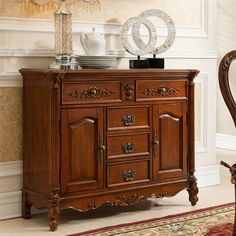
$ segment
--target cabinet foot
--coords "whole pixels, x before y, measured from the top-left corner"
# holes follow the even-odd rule
[[[189,187],[187,190],[189,194],[189,201],[190,201],[192,206],[196,205],[197,201],[198,201],[198,197],[197,195],[199,191],[198,190],[196,179],[195,177],[193,178],[192,178],[190,182]]]
[[[49,204],[48,217],[48,221],[50,229],[50,231],[56,231],[58,226],[60,213],[60,209],[59,202],[60,204],[60,199],[58,194],[53,192],[50,199],[49,200]]]
[[[32,204],[30,202],[29,204],[28,197],[28,193],[26,193],[23,189],[22,192],[22,217],[25,219],[30,219],[31,217],[31,208]]]

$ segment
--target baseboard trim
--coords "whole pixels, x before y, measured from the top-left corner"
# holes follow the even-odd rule
[[[231,135],[227,135],[219,133],[217,133],[216,136],[216,147],[218,148],[232,150],[236,150],[236,136]]]
[[[0,210],[1,208],[0,215],[0,220],[9,219],[22,216],[21,215],[21,191],[16,191],[14,192],[0,193]]]
[[[15,161],[11,162],[4,162],[0,163],[0,177],[10,177],[18,175],[22,175],[22,171],[23,165],[22,161]]]
[[[19,217],[21,217],[21,204],[22,198],[20,189],[16,189],[16,191],[0,193],[0,220],[9,219]],[[213,165],[209,166],[197,167],[196,174],[197,179],[198,187],[204,187],[209,186],[216,185],[220,183],[219,174],[219,166],[217,165]],[[22,174],[22,161],[18,161],[16,162],[4,163],[0,163],[0,168],[1,178],[13,176]],[[33,209],[32,213],[35,214],[45,212],[45,210],[37,210]],[[9,178],[5,178],[7,182],[7,180]]]
[[[195,174],[197,178],[197,181],[198,187],[205,187],[212,186],[220,184],[220,169],[219,165],[210,165],[208,166],[204,166],[196,168],[196,172]]]

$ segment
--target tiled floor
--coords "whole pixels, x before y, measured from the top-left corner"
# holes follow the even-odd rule
[[[47,225],[47,214],[34,215],[31,220],[25,220],[21,218],[3,221],[0,222],[0,236],[14,236],[51,235],[56,235],[56,236],[69,234],[101,227],[142,220],[150,218],[166,216],[166,215],[179,213],[212,206],[226,203],[234,201],[234,189],[229,180],[230,176],[229,171],[225,168],[221,166],[221,185],[203,188],[200,188],[199,197],[200,200],[196,206],[192,207],[188,201],[188,196],[187,191],[183,191],[171,198],[157,199],[151,199],[141,204],[129,207],[113,207],[108,205],[104,205],[96,210],[85,213],[80,213],[73,210],[65,210],[61,215],[60,224],[57,232],[49,232]],[[218,160],[224,160],[231,164],[236,163],[236,152],[221,150],[217,151]]]

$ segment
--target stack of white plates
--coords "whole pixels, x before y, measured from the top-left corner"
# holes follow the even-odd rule
[[[77,59],[79,64],[82,68],[89,69],[106,69],[112,67],[116,67],[116,57],[112,56],[78,56]]]

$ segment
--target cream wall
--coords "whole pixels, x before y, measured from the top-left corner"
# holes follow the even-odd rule
[[[217,44],[218,49],[219,61],[222,59],[225,54],[232,50],[236,50],[236,13],[235,15],[236,9],[236,0],[218,0],[218,40],[218,46]],[[218,88],[217,105],[217,133],[228,135],[236,136],[236,129],[233,122],[228,110],[222,98],[221,93]],[[236,100],[236,64],[234,61],[230,70],[230,85],[235,98]],[[236,150],[236,145],[235,148]]]
[[[215,151],[216,94],[216,87],[217,77],[216,70],[217,64],[216,41],[216,23],[217,4],[216,0],[135,0],[101,0],[101,11],[91,13],[75,5],[71,9],[74,18],[73,27],[73,43],[74,53],[80,55],[85,54],[79,42],[80,32],[90,32],[94,26],[97,32],[104,33],[106,40],[106,54],[117,56],[120,68],[127,68],[130,57],[121,47],[119,37],[121,24],[128,18],[136,15],[145,9],[156,8],[166,11],[173,19],[176,25],[176,39],[174,45],[162,56],[166,58],[166,68],[173,69],[199,69],[200,73],[196,80],[196,166],[199,185],[204,186],[219,183],[219,169],[216,164]],[[19,210],[22,166],[22,115],[21,105],[22,101],[22,81],[18,71],[22,67],[46,68],[53,59],[54,53],[54,40],[52,14],[54,10],[53,6],[45,12],[37,7],[18,5],[25,0],[0,1],[0,97],[4,97],[0,103],[0,172],[7,174],[0,176],[0,208],[3,201],[5,206],[9,195],[13,197],[12,192],[15,187],[14,198],[18,207],[11,205],[6,212],[10,212],[2,217],[0,209],[0,218],[6,218],[17,215],[15,208]],[[162,27],[157,27],[160,40],[164,39],[165,31]],[[9,193],[9,180],[12,187]]]

